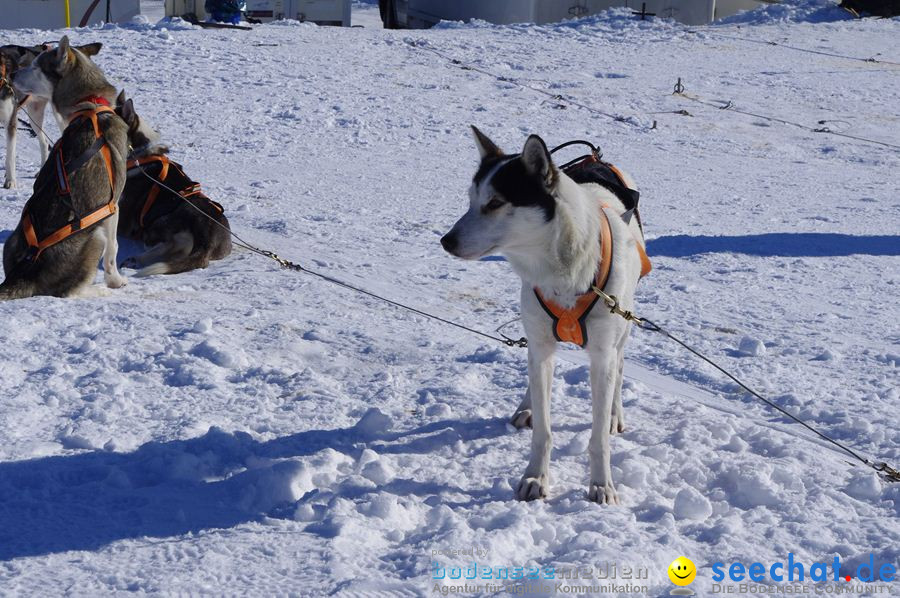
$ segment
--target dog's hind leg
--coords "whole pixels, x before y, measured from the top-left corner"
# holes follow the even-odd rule
[[[6,189],[16,189],[16,147],[17,121],[17,110],[13,107],[7,110],[0,104],[0,119],[8,117],[8,121],[6,127],[6,142],[5,177],[3,187]],[[7,101],[2,101],[2,103],[7,103]]]
[[[152,246],[152,247],[143,253],[135,256],[130,257],[122,261],[119,267],[128,268],[141,268],[150,264],[162,261],[170,252],[170,241],[164,241]]]
[[[531,390],[529,385],[521,402],[517,408],[509,423],[517,429],[532,428],[532,417]]]
[[[618,379],[619,354],[618,347],[611,351],[603,351],[591,354],[591,363],[590,372],[592,392],[592,431],[589,443],[590,469],[590,481],[588,493],[589,500],[602,504],[618,504],[619,500],[611,477],[610,448],[610,434],[612,410],[615,393],[615,385]]]
[[[0,301],[12,300],[17,299],[26,298],[34,296],[35,290],[33,283],[20,279],[15,280],[11,282],[7,279],[0,286]]]
[[[87,233],[91,235],[80,249],[78,255],[71,255],[69,259],[62,259],[54,264],[51,276],[41,286],[41,293],[55,296],[84,298],[102,296],[95,287],[91,287],[96,275],[97,262],[102,257],[106,243],[104,231],[100,226]]]
[[[189,231],[181,231],[174,234],[170,238],[155,245],[142,254],[129,258],[122,263],[123,267],[141,268],[135,275],[139,277],[161,274],[176,273],[208,265],[208,259],[202,255],[191,257],[191,252],[194,246],[194,237]]]
[[[515,494],[519,500],[533,500],[546,497],[549,489],[549,466],[552,443],[550,416],[550,404],[556,342],[552,341],[548,343],[534,343],[529,345],[528,354],[529,395],[531,400],[533,429],[530,460]]]
[[[117,211],[101,223],[105,238],[105,245],[102,258],[105,284],[110,288],[119,288],[127,284],[127,280],[119,272],[117,266],[117,261],[118,244],[116,235],[117,231],[119,216],[119,212]]]
[[[614,397],[612,406],[610,428],[610,433],[614,435],[625,432],[624,410],[622,402],[622,388],[624,377],[624,348],[630,332],[631,324],[627,323],[626,331],[617,345],[617,365]]]

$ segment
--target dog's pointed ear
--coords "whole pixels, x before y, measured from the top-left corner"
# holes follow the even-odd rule
[[[119,108],[123,106],[127,98],[124,90],[122,90],[118,95],[116,99],[116,107]]]
[[[102,43],[96,42],[76,47],[76,49],[80,51],[87,56],[93,56],[97,55],[100,51],[102,47]]]
[[[538,135],[530,135],[523,148],[521,155],[521,159],[525,167],[527,172],[543,180],[548,187],[551,187],[556,177],[556,169],[552,162],[552,158],[544,141]]]
[[[499,157],[503,156],[502,150],[474,125],[470,125],[482,160],[489,157]]]
[[[56,58],[59,63],[61,63],[68,59],[68,53],[70,48],[68,36],[63,36],[59,43],[56,53]]]
[[[120,116],[125,122],[131,128],[135,123],[137,119],[137,115],[134,108],[133,101],[130,99],[125,100],[121,107],[121,112]]]

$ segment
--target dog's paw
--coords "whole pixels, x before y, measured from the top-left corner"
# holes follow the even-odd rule
[[[127,284],[127,279],[119,274],[115,274],[106,277],[105,281],[108,288],[115,289],[123,287]]]
[[[611,417],[610,430],[610,435],[615,435],[624,432],[626,428],[624,422],[624,418],[622,414],[614,412]]]
[[[547,497],[548,485],[545,477],[533,477],[523,476],[519,483],[516,493],[516,498],[521,501],[530,501],[540,499],[544,499]]]
[[[119,264],[118,268],[126,268],[137,269],[141,267],[136,257],[129,257],[124,260]]]
[[[599,504],[614,505],[619,505],[619,499],[616,491],[612,482],[608,482],[607,484],[591,483],[588,490],[588,500]]]
[[[6,189],[16,189],[17,185],[16,180],[12,179],[7,179],[4,181],[3,188]]]
[[[510,424],[517,429],[528,429],[532,428],[532,412],[530,409],[526,409],[515,412],[510,421]]]

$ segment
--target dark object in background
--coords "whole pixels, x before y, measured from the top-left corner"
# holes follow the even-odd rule
[[[379,0],[379,7],[381,19],[385,28],[388,29],[396,29],[400,28],[397,13],[396,0]]]
[[[207,13],[211,16],[214,21],[228,23],[235,25],[239,24],[241,19],[242,13],[246,6],[244,0],[206,0],[204,6]]]
[[[865,16],[873,16],[885,18],[900,16],[900,0],[843,0],[839,6],[860,17]]]

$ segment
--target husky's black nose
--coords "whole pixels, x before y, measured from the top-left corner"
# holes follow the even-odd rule
[[[450,253],[454,253],[454,252],[458,245],[458,240],[456,234],[451,232],[442,237],[441,242],[442,245],[445,250]]]

